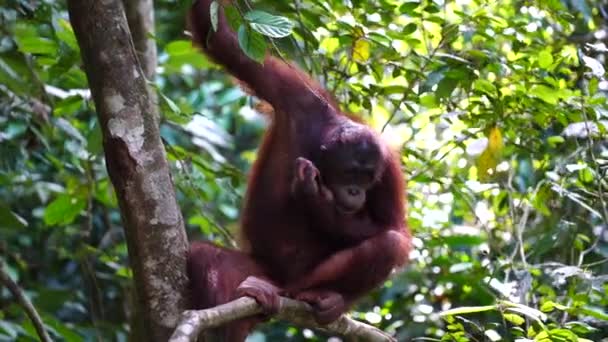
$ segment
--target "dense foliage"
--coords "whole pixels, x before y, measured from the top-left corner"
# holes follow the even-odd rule
[[[601,341],[608,333],[608,201],[606,125],[608,121],[606,63],[608,52],[608,5],[602,0],[498,1],[439,1],[353,0],[271,1],[259,1],[231,10],[232,23],[241,29],[241,45],[252,58],[263,56],[265,50],[294,60],[330,88],[347,111],[357,113],[383,133],[395,148],[400,148],[408,185],[410,226],[416,237],[411,264],[359,304],[352,315],[396,334],[401,342],[418,338],[429,341]],[[131,277],[116,199],[105,169],[100,133],[79,52],[62,0],[2,0],[0,6],[0,265],[26,291],[54,337],[65,341],[124,339],[128,337],[129,317],[133,314]],[[256,111],[257,104],[193,48],[183,30],[189,1],[162,0],[156,2],[159,67],[156,81],[162,113],[161,131],[172,166],[176,189],[191,238],[232,245],[249,168],[266,122]],[[33,326],[7,289],[0,288],[0,340],[36,340]],[[324,340],[318,333],[277,323],[262,327],[252,340]]]

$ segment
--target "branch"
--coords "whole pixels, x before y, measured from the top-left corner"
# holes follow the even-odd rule
[[[243,318],[262,313],[262,309],[252,297],[242,297],[228,303],[204,310],[188,310],[183,312],[182,317],[169,342],[185,342],[196,341],[199,335],[203,330],[216,327]],[[347,317],[344,315],[334,322],[324,326],[317,324],[312,314],[313,309],[306,303],[287,298],[281,296],[279,310],[276,317],[300,326],[304,326],[342,335],[346,338],[373,342],[396,341],[392,336],[374,327]]]
[[[24,293],[17,283],[12,280],[0,264],[0,283],[7,287],[17,301],[23,308],[31,321],[41,341],[48,342],[52,341],[50,337],[44,327],[44,324],[40,316],[30,300],[26,297]]]
[[[157,64],[157,56],[156,43],[153,37],[155,24],[154,15],[154,8],[152,0],[123,0],[128,23],[135,49],[141,66],[147,79],[153,82],[155,75],[155,71]]]

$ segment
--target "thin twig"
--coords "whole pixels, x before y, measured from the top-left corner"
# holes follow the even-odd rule
[[[39,314],[31,302],[26,296],[22,290],[15,281],[13,281],[5,270],[3,265],[0,264],[0,283],[4,285],[10,291],[17,301],[23,308],[31,321],[41,341],[46,342],[52,341],[44,327],[44,324]]]

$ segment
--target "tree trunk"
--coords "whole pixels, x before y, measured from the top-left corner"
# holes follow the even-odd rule
[[[185,271],[186,255],[188,245],[182,217],[177,203],[164,148],[160,140],[156,108],[146,84],[144,72],[138,62],[121,0],[68,0],[68,8],[71,21],[80,46],[86,72],[103,134],[105,156],[109,175],[118,197],[137,294],[137,311],[140,315],[139,320],[144,328],[140,337],[144,341],[166,341],[185,306],[185,292],[187,279]]]
[[[148,80],[153,81],[157,64],[157,55],[156,44],[154,40],[150,35],[154,35],[154,28],[155,24],[153,0],[123,0],[128,23],[139,61],[145,76]]]

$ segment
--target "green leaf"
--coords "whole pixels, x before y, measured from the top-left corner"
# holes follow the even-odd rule
[[[484,79],[476,79],[473,85],[474,89],[475,89],[490,96],[491,97],[495,97],[496,95],[496,90],[494,85],[490,82]]]
[[[0,204],[0,229],[14,229],[23,228],[27,226],[27,221],[12,211],[11,211],[9,207],[1,203]]]
[[[554,89],[542,84],[540,85],[536,85],[532,86],[528,93],[531,95],[539,98],[543,101],[553,105],[557,104],[559,100],[559,96],[558,92]]]
[[[244,18],[250,23],[251,28],[263,35],[273,38],[282,38],[290,35],[293,29],[293,25],[289,19],[279,16],[275,16],[263,11],[254,10],[245,14]]]
[[[424,11],[428,13],[432,13],[432,14],[440,12],[440,8],[436,5],[432,3],[431,3],[425,7],[424,10]]]
[[[179,107],[173,100],[166,96],[162,93],[160,93],[161,97],[172,112],[176,114],[179,114],[181,111]]]
[[[48,205],[45,209],[43,218],[45,223],[50,226],[55,225],[64,225],[69,224],[85,209],[86,201],[82,198],[71,195],[64,194],[59,196]]]
[[[544,50],[539,53],[538,58],[538,62],[540,67],[544,69],[548,69],[553,63],[553,58],[552,54],[548,51]]]
[[[181,72],[182,66],[188,64],[196,68],[203,68],[208,67],[209,63],[204,54],[202,54],[193,46],[191,41],[183,40],[175,40],[166,45],[165,50],[169,56],[168,60],[162,65],[175,72]]]
[[[580,310],[583,314],[608,322],[608,314],[605,310],[598,307],[585,306],[580,308]]]
[[[590,95],[594,95],[597,91],[599,87],[599,79],[594,77],[595,78],[591,78],[588,84],[588,92]]]
[[[57,56],[58,54],[58,46],[55,41],[41,36],[33,25],[26,23],[21,23],[16,25],[15,30],[15,39],[19,47],[19,50],[25,53],[38,54],[42,55]]]
[[[383,95],[402,94],[403,94],[407,91],[407,87],[399,85],[389,85],[391,86],[386,86],[381,88],[381,92]]]
[[[561,136],[551,136],[547,138],[547,143],[550,145],[548,146],[554,147],[565,142],[565,139]]]
[[[102,132],[97,121],[95,121],[93,126],[87,136],[87,150],[93,155],[100,155],[103,151],[103,139]]]
[[[413,33],[417,30],[417,25],[414,23],[409,23],[403,28],[402,33],[404,35],[409,35]]]
[[[437,103],[435,95],[431,93],[427,93],[421,96],[420,95],[419,101],[422,106],[429,108],[435,108],[437,105]]]
[[[250,30],[244,25],[241,25],[238,31],[238,39],[239,45],[245,54],[250,58],[260,63],[264,60],[266,52],[266,43],[262,35],[256,31]]]
[[[84,101],[82,97],[78,95],[73,95],[75,96],[70,96],[57,102],[53,109],[53,116],[74,116],[80,109],[84,107]]]
[[[236,6],[229,5],[231,6],[225,6],[224,9],[224,13],[226,17],[228,23],[232,30],[237,31],[239,28],[243,23],[243,21],[239,12],[235,7]]]
[[[580,170],[578,176],[580,181],[584,183],[592,183],[594,179],[594,174],[592,170],[588,167],[586,167]]]
[[[543,312],[547,312],[551,311],[555,309],[562,311],[564,311],[568,309],[568,307],[564,305],[551,301],[547,301],[541,305],[541,306],[540,310]]]
[[[26,94],[32,96],[31,83],[29,83],[31,76],[29,69],[24,60],[21,56],[15,57],[5,56],[7,57],[0,58],[0,84],[5,86],[13,92],[19,95]]]
[[[57,38],[65,43],[72,49],[79,52],[79,46],[72,28],[70,22],[62,18],[58,20],[58,26],[55,31]]]
[[[165,51],[170,55],[176,55],[188,53],[192,52],[194,49],[192,46],[192,42],[191,42],[187,40],[174,40],[176,41],[172,41],[165,46]]]
[[[456,79],[444,77],[438,84],[437,86],[436,93],[437,98],[440,99],[449,98],[454,90],[458,84],[458,82]]]
[[[506,320],[514,324],[515,325],[521,325],[525,323],[525,319],[519,315],[511,313],[504,313],[503,316]]]
[[[410,1],[402,4],[399,8],[399,12],[403,14],[408,14],[406,15],[412,16],[414,15],[414,11],[420,6],[420,1]]]

